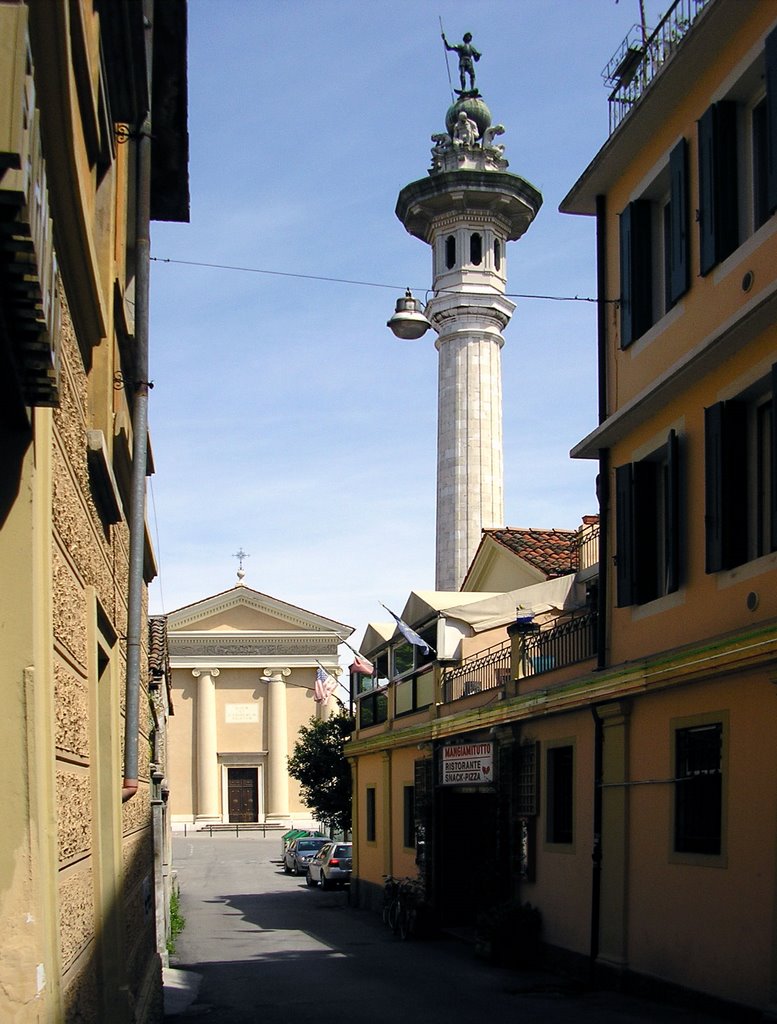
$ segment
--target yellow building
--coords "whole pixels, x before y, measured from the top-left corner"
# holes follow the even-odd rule
[[[777,986],[775,894],[777,770],[769,753],[777,740],[773,710],[777,629],[777,450],[773,398],[777,376],[777,159],[777,11],[771,3],[712,1],[674,5],[633,69],[624,50],[612,62],[612,135],[562,204],[563,211],[596,216],[601,297],[600,316],[600,425],[572,452],[576,457],[599,458],[607,542],[604,667],[624,665],[620,700],[599,710],[605,737],[601,796],[602,852],[598,957],[603,963],[764,1010],[774,1008]]]
[[[0,1019],[11,1021],[152,1021],[162,1014],[161,949],[166,936],[156,934],[154,848],[150,754],[153,732],[148,693],[146,586],[156,571],[144,521],[145,476],[153,470],[147,438],[149,219],[188,219],[186,116],[186,0],[156,4],[1,0],[0,5],[0,392],[0,690],[4,698],[0,737],[6,780],[0,848]]]
[[[773,1016],[777,1013],[777,722],[774,711],[777,647],[777,425],[773,410],[777,363],[777,5],[753,0],[677,0],[655,31],[626,42],[610,63],[611,136],[563,202],[562,211],[596,217],[599,285],[599,425],[573,450],[574,457],[598,459],[601,528],[598,580],[594,656],[586,660],[550,641],[564,624],[528,622],[520,613],[513,626],[509,682],[488,685],[488,662],[473,655],[451,666],[434,662],[434,703],[410,716],[397,714],[395,693],[405,678],[389,667],[384,691],[361,687],[375,707],[384,692],[387,721],[356,732],[351,750],[356,784],[357,888],[378,900],[381,868],[413,875],[419,865],[437,916],[450,924],[473,922],[487,904],[508,894],[540,908],[544,950],[558,962],[628,983],[702,994],[721,1003]],[[444,686],[453,671],[482,687],[458,697]],[[459,836],[479,854],[468,875],[460,869]],[[424,620],[408,606],[408,622],[433,645]],[[381,638],[375,631],[365,638],[364,653],[379,653]]]
[[[251,589],[242,582],[242,569],[237,586],[171,612],[167,619],[174,714],[168,726],[168,772],[171,823],[177,830],[192,824],[195,828],[248,824],[306,828],[316,825],[301,798],[299,784],[289,776],[287,763],[302,726],[308,725],[312,717],[325,718],[336,705],[336,697],[317,701],[316,681],[319,671],[336,679],[340,672],[337,653],[341,640],[349,638],[354,628]]]

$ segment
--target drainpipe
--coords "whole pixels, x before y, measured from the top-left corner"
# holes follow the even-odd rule
[[[129,560],[124,763],[122,802],[129,801],[138,790],[139,703],[142,639],[141,635],[144,580],[146,477],[148,450],[148,424],[149,362],[148,354],[150,245],[151,114],[150,110],[153,40],[152,20],[153,0],[143,0],[149,104],[137,141],[136,272],[135,316],[135,380],[133,384],[133,455],[130,498],[129,527]]]
[[[609,304],[607,298],[606,197],[598,194],[596,201],[597,300],[597,320],[598,413],[600,425],[606,420],[608,409],[607,378],[607,320]],[[599,506],[599,565],[597,615],[597,668],[601,670],[607,666],[607,602],[609,571],[609,534],[608,525],[609,503],[609,449],[599,449],[599,468],[597,486]]]
[[[602,839],[602,777],[603,755],[603,726],[596,707],[592,705],[591,710],[594,722],[595,735],[594,754],[594,789],[593,828],[594,834],[592,856],[592,883],[590,937],[590,974],[592,981],[599,950],[599,940],[601,905]]]
[[[602,836],[602,803],[603,727],[596,708],[591,706],[594,725],[594,763],[593,830],[590,937],[590,971],[592,980],[598,956],[601,908]],[[597,320],[598,408],[600,425],[606,420],[608,408],[607,379],[607,318],[608,314],[607,289],[606,202],[605,195],[596,195],[596,210],[597,295],[598,299]],[[609,450],[603,447],[599,452],[599,473],[597,485],[600,523],[599,534],[599,573],[597,603],[597,668],[602,671],[607,665],[607,604],[609,565],[608,521],[609,507]]]

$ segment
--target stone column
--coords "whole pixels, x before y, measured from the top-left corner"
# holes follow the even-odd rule
[[[268,749],[267,762],[268,773],[267,786],[267,818],[280,819],[289,817],[288,792],[289,788],[287,763],[288,749],[288,729],[285,680],[292,673],[288,667],[283,669],[265,669],[263,675],[268,685],[267,732],[267,745]]]
[[[435,343],[439,352],[438,409],[436,590],[458,591],[481,539],[483,529],[498,527],[504,523],[503,491],[501,349],[504,343],[502,333],[515,306],[502,296],[470,296],[458,293],[433,297],[427,307],[427,314],[439,335]]]
[[[196,750],[197,782],[196,821],[220,821],[219,804],[219,786],[217,752],[216,679],[221,671],[217,668],[192,669],[192,674],[198,681],[196,712]]]

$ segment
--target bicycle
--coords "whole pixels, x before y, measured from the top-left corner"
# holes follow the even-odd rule
[[[397,921],[397,928],[400,938],[404,941],[414,936],[417,930],[418,924],[419,910],[425,900],[425,888],[423,882],[419,879],[408,878],[402,879],[398,886],[397,901],[398,906]]]
[[[384,899],[382,913],[382,917],[383,923],[389,927],[393,932],[396,932],[399,912],[399,881],[390,875],[384,876]]]

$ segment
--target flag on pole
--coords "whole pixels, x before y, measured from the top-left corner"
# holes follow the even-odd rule
[[[331,674],[326,671],[323,667],[318,667],[316,675],[316,679],[314,687],[314,701],[325,707],[328,702],[329,698],[338,686],[337,682]]]
[[[389,612],[396,621],[398,629],[408,642],[415,646],[421,647],[424,654],[436,653],[425,640],[397,615],[381,602],[382,606]]]
[[[374,668],[373,664],[367,659],[354,651],[355,655],[354,660],[349,669],[350,673],[358,673],[363,675],[370,676],[373,674]]]

